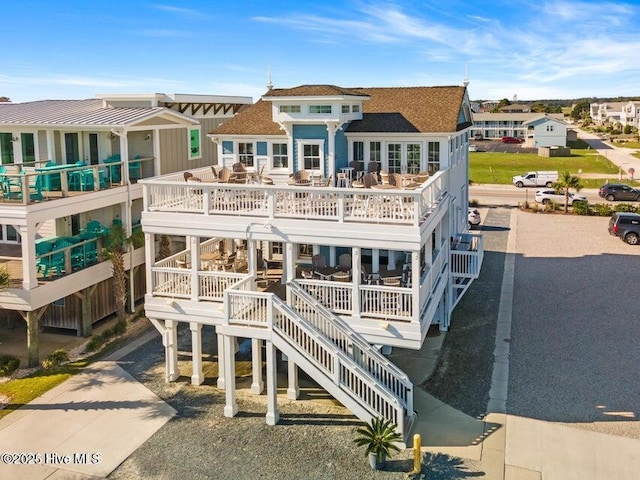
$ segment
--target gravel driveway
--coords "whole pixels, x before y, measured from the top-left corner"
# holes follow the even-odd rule
[[[536,419],[560,422],[613,434],[640,439],[640,425],[637,416],[640,411],[640,331],[639,262],[640,248],[628,245],[607,233],[608,218],[519,213],[517,217],[517,252],[516,256],[508,403],[508,413]]]

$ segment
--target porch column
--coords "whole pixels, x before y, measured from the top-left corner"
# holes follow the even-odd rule
[[[258,395],[262,393],[264,389],[264,384],[262,376],[262,340],[258,339],[252,339],[252,376],[251,393]]]
[[[285,284],[289,281],[295,279],[295,264],[293,250],[293,246],[294,244],[290,242],[285,242],[285,248],[283,262],[283,284]]]
[[[27,325],[27,340],[28,362],[28,367],[37,367],[39,363],[39,321],[40,315],[35,311],[27,311],[25,318]]]
[[[335,246],[331,246],[329,249],[329,257],[328,262],[329,260],[329,265],[336,265],[337,261],[336,254],[336,248]]]
[[[256,242],[253,240],[247,240],[247,252],[248,274],[251,275],[256,275],[256,264],[257,260],[256,247]]]
[[[151,268],[155,263],[156,257],[155,234],[146,233],[144,234],[145,238],[145,263],[148,268],[145,269],[146,281],[146,294],[151,295],[153,291],[153,273]]]
[[[225,366],[225,399],[224,416],[228,417],[232,417],[236,415],[238,411],[238,408],[235,396],[235,365],[233,337],[229,335],[222,335],[224,347]]]
[[[266,352],[267,374],[267,406],[266,423],[269,425],[276,425],[279,420],[279,413],[277,407],[277,369],[276,348],[271,341],[266,341]]]
[[[195,322],[190,322],[191,337],[192,343],[192,368],[191,385],[201,385],[204,380],[202,360],[202,341],[201,334],[202,324]]]
[[[163,344],[165,348],[165,380],[167,383],[178,379],[179,375],[177,360],[178,357],[177,352],[178,348],[177,343],[177,326],[178,322],[174,320],[165,320],[165,332],[163,336]]]
[[[353,285],[352,294],[352,316],[360,316],[361,310],[361,300],[360,291],[362,275],[361,274],[361,248],[356,247],[352,249],[352,281]]]
[[[22,288],[25,290],[30,290],[38,286],[37,271],[35,247],[35,226],[25,225],[17,226],[22,240],[21,243],[21,247],[23,270],[23,275]]]
[[[420,306],[421,302],[420,295],[420,277],[421,279],[420,270],[420,252],[415,251],[411,253],[411,264],[412,268],[411,272],[412,306],[412,321],[415,322],[420,323]]]
[[[189,242],[188,247],[190,248],[191,256],[191,298],[193,301],[197,301],[199,296],[199,279],[198,272],[200,269],[200,238],[196,236],[189,236]]]
[[[289,356],[288,361],[288,381],[287,398],[293,400],[299,399],[298,368]]]
[[[218,372],[217,388],[221,390],[225,390],[225,357],[224,348],[223,335],[219,333],[216,328],[217,344]]]
[[[336,122],[328,122],[326,123],[328,142],[328,153],[327,151],[328,167],[329,173],[324,172],[324,176],[333,175],[335,181],[336,164],[335,151],[335,133],[340,129],[340,124]]]

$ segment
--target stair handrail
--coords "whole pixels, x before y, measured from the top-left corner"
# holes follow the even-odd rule
[[[352,342],[363,354],[367,355],[367,359],[372,361],[384,369],[398,381],[406,390],[406,395],[401,396],[404,405],[408,410],[412,410],[412,400],[413,384],[407,374],[390,361],[360,335],[356,332],[343,320],[328,309],[309,294],[294,279],[287,284],[291,293],[297,296],[307,303],[318,312]],[[320,326],[310,322],[315,328],[327,336],[327,332],[323,331]],[[373,376],[379,381],[384,381],[369,371],[368,373]],[[398,394],[386,384],[384,386],[393,393]]]
[[[350,371],[366,381],[366,385],[373,390],[396,412],[396,417],[391,419],[397,426],[400,432],[404,436],[407,427],[406,420],[413,412],[408,410],[399,397],[391,392],[365,369],[359,365],[321,332],[308,322],[294,309],[277,297],[273,296],[273,307],[296,324],[302,330],[317,342],[339,362]],[[375,409],[376,405],[371,405],[355,392],[344,383],[339,383],[333,378],[326,374],[326,369],[311,356],[305,355],[306,360],[313,364],[337,385],[342,387],[341,390],[353,398],[367,411],[374,417],[380,417],[389,418],[381,408]],[[298,345],[292,337],[286,334],[274,319],[272,330],[295,347],[299,352]],[[334,376],[339,370],[339,366],[334,366]],[[381,403],[376,402],[379,408]]]

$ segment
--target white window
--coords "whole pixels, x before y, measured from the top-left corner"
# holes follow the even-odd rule
[[[278,143],[273,145],[273,168],[288,168],[288,147],[287,143]]]
[[[300,105],[281,105],[279,108],[279,112],[282,113],[300,113],[301,109]]]
[[[440,146],[439,142],[428,142],[428,147],[427,170],[431,176],[435,173],[440,170]]]
[[[369,161],[372,162],[381,162],[381,142],[370,142],[369,145]]]
[[[323,169],[323,157],[324,153],[322,147],[322,142],[318,141],[316,142],[307,141],[298,143],[298,170],[310,170],[322,173]]]
[[[359,113],[360,111],[360,105],[356,104],[355,104],[353,105],[352,106],[352,113]]]
[[[239,143],[238,146],[239,162],[245,165],[245,167],[254,167],[254,143]]]
[[[401,169],[402,161],[402,144],[398,143],[389,143],[387,146],[387,169],[389,173],[402,173]]]
[[[406,160],[407,166],[407,173],[412,174],[416,174],[420,172],[421,168],[421,143],[413,144],[409,143],[411,144],[407,144],[407,156]]]
[[[332,106],[330,105],[310,105],[309,108],[309,113],[312,114],[331,114],[332,112]]]
[[[342,105],[341,108],[341,112],[344,113],[350,113],[350,106],[348,105]]]
[[[355,141],[354,143],[353,141],[353,159],[351,160],[363,162],[364,160],[364,142],[359,141]]]

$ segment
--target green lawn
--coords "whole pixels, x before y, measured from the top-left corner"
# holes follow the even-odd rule
[[[541,157],[534,153],[515,153],[469,152],[470,164],[470,170],[469,177],[471,182],[477,184],[511,184],[513,176],[529,171],[544,170],[554,170],[560,172],[567,171],[578,176],[578,172],[587,173],[617,174],[619,170],[617,166],[604,157],[591,150],[572,150],[572,155],[568,157],[557,157],[553,158]],[[606,181],[606,176],[602,178],[588,179],[582,179],[582,183],[585,188],[596,188]]]

